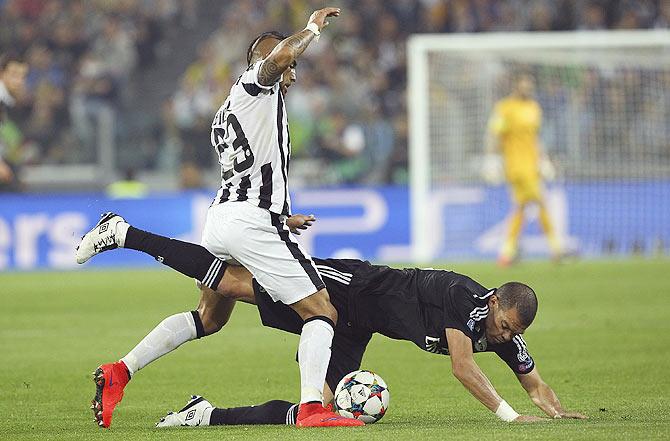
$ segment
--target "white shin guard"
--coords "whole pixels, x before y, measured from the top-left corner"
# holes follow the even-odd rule
[[[315,401],[322,402],[323,398],[323,386],[325,382],[327,370],[329,364],[331,353],[331,345],[334,333],[333,327],[327,321],[320,319],[314,319],[306,322],[303,326],[298,349],[298,360],[300,368],[301,380],[301,403],[311,402]]]
[[[165,319],[158,325],[134,348],[124,357],[121,359],[125,364],[132,375],[136,372],[155,360],[172,351],[184,343],[197,338],[197,332],[195,322],[191,312],[185,312],[170,316]]]

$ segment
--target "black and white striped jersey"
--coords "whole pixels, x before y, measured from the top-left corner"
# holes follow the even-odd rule
[[[231,88],[229,96],[217,112],[211,125],[211,142],[217,153],[221,167],[222,183],[213,204],[218,204],[233,201],[246,201],[277,214],[286,215],[290,214],[290,199],[287,180],[290,156],[290,142],[288,124],[285,106],[279,83],[268,86],[261,85],[258,80],[258,73],[263,61],[259,60],[242,74]]]

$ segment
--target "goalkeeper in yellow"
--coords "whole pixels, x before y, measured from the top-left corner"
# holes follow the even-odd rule
[[[537,101],[533,98],[535,87],[533,78],[527,74],[522,74],[515,77],[514,90],[510,95],[497,102],[489,122],[487,141],[487,154],[497,153],[502,156],[505,179],[509,187],[513,203],[513,209],[508,232],[499,255],[498,263],[502,266],[509,266],[517,258],[519,237],[523,227],[525,208],[530,204],[537,204],[539,208],[539,218],[541,226],[547,238],[554,259],[558,259],[562,256],[561,246],[555,232],[544,202],[540,167],[541,161],[546,160],[538,134],[541,126],[542,110]]]

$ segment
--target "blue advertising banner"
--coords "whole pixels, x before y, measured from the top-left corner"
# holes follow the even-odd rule
[[[115,211],[139,228],[197,243],[212,195],[209,191],[154,195],[141,199],[112,199],[97,194],[0,195],[0,270],[65,269],[78,267],[74,261],[74,249],[82,235],[96,222],[103,211]],[[670,181],[619,184],[613,183],[569,184],[551,187],[546,191],[547,201],[557,230],[568,248],[586,256],[617,254],[667,252],[670,241]],[[319,220],[298,238],[311,254],[322,257],[355,257],[387,262],[411,262],[409,193],[406,187],[369,188],[369,187],[295,191],[292,196],[294,213],[315,214]],[[431,209],[424,220],[434,239],[431,254],[435,260],[491,258],[496,255],[506,231],[509,200],[503,187],[472,186],[444,189],[431,194]],[[134,251],[120,250],[98,256],[86,265],[94,267],[156,265],[150,257]],[[546,255],[547,247],[536,221],[536,210],[528,209],[529,220],[521,244],[524,255]]]
[[[167,236],[198,243],[213,192],[186,192],[176,194],[156,195],[140,199],[111,199],[98,194],[0,195],[0,270],[16,269],[25,270],[44,268],[63,269],[79,267],[74,260],[74,250],[81,236],[97,222],[101,213],[111,211],[121,214],[131,223],[139,228]],[[313,255],[326,256],[343,256],[393,260],[394,253],[402,252],[401,260],[409,261],[409,230],[408,191],[404,188],[389,188],[379,189],[356,188],[346,189],[297,191],[293,195],[293,208],[296,213],[316,214],[318,222],[298,238]],[[136,251],[116,250],[96,257],[85,265],[95,267],[152,265],[152,258]]]
[[[614,255],[667,253],[670,248],[670,181],[650,181],[644,182],[610,183],[572,183],[548,186],[545,191],[545,201],[550,213],[554,228],[567,250],[585,257],[593,257]],[[510,203],[505,186],[493,187],[451,188],[434,192],[431,196],[432,212],[428,215],[435,220],[432,231],[435,249],[431,253],[434,259],[477,258],[490,258],[496,256],[506,235],[510,211]],[[549,252],[548,245],[539,225],[537,207],[530,207],[526,212],[526,221],[520,243],[521,253],[526,256],[546,256]]]

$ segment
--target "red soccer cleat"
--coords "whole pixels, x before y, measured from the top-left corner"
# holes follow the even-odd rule
[[[296,420],[296,427],[325,427],[362,426],[366,424],[364,422],[356,419],[348,418],[339,415],[323,407],[321,403],[302,403],[299,408]]]
[[[113,363],[105,364],[98,367],[94,373],[94,381],[96,385],[96,393],[91,405],[91,409],[93,409],[95,420],[100,427],[109,428],[112,420],[112,415],[117,404],[122,400],[124,388],[130,380],[128,370],[125,364],[121,361]]]

